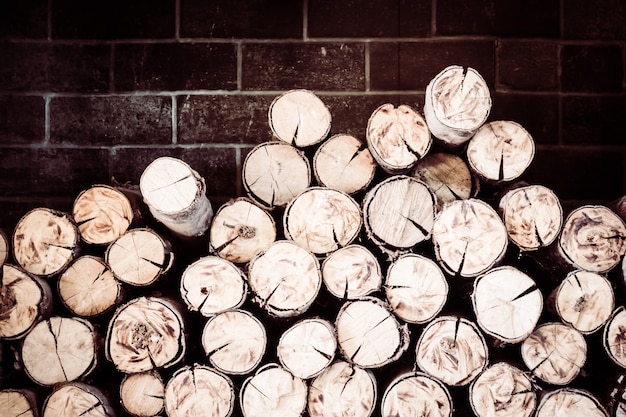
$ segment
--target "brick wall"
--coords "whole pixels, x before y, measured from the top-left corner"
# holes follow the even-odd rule
[[[626,194],[626,145],[623,124],[626,119],[625,77],[626,3],[619,0],[369,0],[365,1],[281,0],[133,0],[23,0],[1,2],[0,16],[0,226],[11,227],[26,210],[39,205],[67,209],[79,191],[95,183],[126,182],[137,184],[142,170],[155,157],[168,154],[184,159],[206,178],[209,196],[216,204],[243,193],[238,174],[244,157],[254,145],[272,139],[266,115],[270,101],[286,89],[303,88],[314,90],[328,106],[333,116],[332,133],[348,132],[363,139],[368,116],[381,103],[410,104],[422,110],[424,89],[435,74],[451,63],[474,67],[484,76],[493,92],[492,120],[507,119],[519,122],[532,134],[538,147],[535,160],[523,179],[552,187],[564,202],[608,202]]]

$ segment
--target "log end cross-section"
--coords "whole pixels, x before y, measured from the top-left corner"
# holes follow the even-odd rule
[[[382,398],[381,407],[382,417],[388,417],[416,415],[435,417],[451,417],[454,409],[452,398],[448,389],[441,381],[426,374],[421,372],[410,372],[398,376],[388,386],[385,391]]]

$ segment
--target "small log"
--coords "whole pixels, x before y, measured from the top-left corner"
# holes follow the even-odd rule
[[[9,259],[10,252],[9,241],[7,236],[4,231],[0,229],[0,267],[2,267]]]
[[[300,416],[305,410],[307,403],[307,386],[305,381],[292,375],[289,371],[274,363],[269,363],[257,371],[255,375],[250,377],[243,382],[240,392],[240,404],[243,417],[265,417],[270,416],[277,417]]]
[[[534,142],[530,134],[517,122],[499,120],[487,123],[480,127],[469,141],[466,151],[469,168],[482,179],[489,182],[506,182],[514,180],[520,177],[532,162],[535,152]]]
[[[151,162],[144,170],[140,178],[140,192],[153,217],[163,224],[170,230],[179,236],[185,238],[192,238],[202,236],[208,228],[213,215],[212,206],[206,195],[206,187],[205,180],[185,162],[179,159],[170,157],[160,157]]]
[[[259,144],[250,151],[245,157],[242,169],[242,181],[247,195],[261,206],[270,210],[276,207],[284,207],[293,198],[311,185],[311,170],[309,161],[303,152],[288,144],[280,141],[273,141]]]
[[[107,359],[113,363],[118,371],[126,373],[134,373],[148,371],[163,367],[171,367],[182,360],[186,348],[184,330],[181,312],[177,306],[164,299],[153,297],[138,297],[117,308],[109,323],[105,343],[105,354]]]
[[[184,271],[180,280],[180,294],[188,309],[193,312],[199,312],[204,316],[208,317],[221,312],[240,307],[246,300],[248,289],[247,281],[245,275],[236,265],[225,259],[215,256],[205,256],[190,264]]]
[[[235,391],[232,381],[226,376],[207,366],[199,364],[193,364],[178,369],[172,376],[166,384],[164,401],[167,417],[185,417],[189,416],[204,417],[229,417],[233,414],[235,403]]]
[[[250,261],[248,269],[248,283],[254,294],[254,300],[271,315],[277,317],[291,317],[299,315],[307,311],[317,296],[321,287],[322,279],[318,260],[313,254],[292,241],[288,240],[277,240],[267,250],[259,254]]]
[[[368,248],[358,244],[351,244],[333,252],[326,257],[322,263],[321,267],[321,271],[324,283],[328,291],[334,296],[340,299],[353,299],[368,295],[376,291],[380,290],[383,280],[380,262]]]
[[[91,323],[81,318],[67,318],[55,316],[40,322],[23,339],[21,357],[26,374],[36,383],[43,386],[51,386],[58,383],[74,381],[91,373],[96,367],[97,357],[96,353],[97,345],[95,331]]]
[[[418,254],[405,254],[394,261],[389,265],[384,285],[385,296],[393,312],[401,319],[409,323],[423,324],[428,322],[441,312],[448,298],[448,283],[443,273],[437,264],[430,259]]]
[[[587,346],[585,339],[580,332],[562,323],[551,322],[540,325],[522,342],[521,349],[522,359],[533,375],[548,383],[555,385],[567,385],[578,375],[586,360]]]
[[[320,185],[341,191],[351,195],[366,189],[374,178],[377,165],[370,151],[364,143],[352,135],[344,134],[335,134],[319,146],[313,157],[313,174]]]
[[[46,399],[43,406],[42,417],[115,417],[115,412],[105,394],[97,387],[87,384],[79,382],[71,382],[56,386],[52,392]]]
[[[286,238],[292,240],[315,255],[326,255],[353,242],[359,234],[363,222],[359,204],[347,194],[339,191],[324,187],[310,187],[292,199],[286,208],[283,218],[283,228]]]
[[[137,417],[151,417],[159,415],[164,409],[165,385],[159,373],[155,370],[125,375],[120,384],[120,402],[125,411]]]
[[[620,218],[626,222],[626,195],[625,195],[611,202],[608,206],[611,210],[615,212]]]
[[[383,170],[391,174],[402,174],[408,172],[429,150],[432,143],[432,139],[427,124],[420,114],[408,105],[401,105],[396,107],[389,102],[378,107],[369,118],[366,131],[366,138],[368,147],[373,157]]]
[[[393,380],[386,389],[383,395],[381,405],[381,413],[382,417],[411,416],[451,417],[454,409],[451,395],[446,386],[440,381],[422,372],[409,372],[400,375]]]
[[[444,270],[450,274],[465,277],[475,277],[489,270],[502,260],[508,244],[508,236],[505,226],[495,210],[486,203],[480,200],[472,198],[467,200],[457,200],[446,205],[436,218],[432,230],[432,237],[436,258]]]
[[[270,214],[247,198],[242,197],[226,203],[219,208],[214,217],[209,232],[209,243],[210,251],[227,260],[237,264],[247,263],[256,255],[265,249],[276,240],[277,233],[275,221]]]
[[[40,278],[27,273],[20,267],[5,263],[1,268],[0,281],[0,339],[13,340],[22,338],[41,320],[51,315],[54,296],[52,291],[47,282]]]
[[[106,185],[95,185],[81,192],[74,201],[72,211],[73,218],[77,225],[82,239],[87,243],[97,245],[104,245],[109,244],[126,232],[135,219],[134,210],[130,201],[125,194],[113,187]]]
[[[122,299],[122,286],[102,258],[90,255],[85,255],[75,259],[61,275],[57,283],[58,294],[62,302],[73,314],[83,317],[96,317],[109,311],[120,303]]]
[[[339,348],[342,355],[349,362],[364,368],[378,368],[395,361],[405,352],[408,347],[410,334],[407,325],[398,322],[386,303],[377,298],[369,296],[345,302],[338,312],[335,323]]]
[[[32,390],[26,389],[13,389],[9,388],[0,390],[0,411],[3,417],[38,417],[39,415],[35,394]]]
[[[535,328],[543,310],[543,295],[533,279],[518,269],[512,266],[502,266],[493,269],[475,279],[472,296],[472,303],[477,323],[484,332],[502,342],[511,344],[520,342],[528,337]]]
[[[622,368],[626,368],[626,307],[622,306],[618,306],[613,312],[605,326],[603,333],[603,347],[610,359],[616,364]]]
[[[211,365],[220,371],[232,375],[244,375],[253,371],[260,364],[266,349],[267,337],[264,325],[251,313],[245,310],[237,309],[216,314],[208,320],[202,332],[201,343]]]
[[[105,253],[105,261],[117,279],[130,285],[137,286],[147,286],[152,284],[171,268],[174,260],[174,256],[170,242],[149,228],[138,228],[130,230],[109,245]]]
[[[327,320],[319,318],[308,318],[295,323],[282,334],[277,344],[277,354],[280,364],[295,376],[304,379],[309,379],[318,375],[333,362],[337,345],[334,326]]]
[[[307,147],[320,143],[328,136],[331,126],[331,113],[322,100],[311,91],[303,89],[294,89],[286,92],[275,98],[269,108],[269,124],[273,133],[278,139],[296,147]]]
[[[537,408],[536,417],[608,417],[608,413],[595,396],[586,390],[575,388],[559,388],[548,392],[544,394]]]
[[[492,104],[489,87],[481,75],[474,68],[452,65],[444,69],[433,78],[426,87],[424,110],[425,119],[432,134],[445,145],[452,147],[457,147],[467,142],[487,119],[490,113]]]
[[[472,410],[477,417],[508,417],[512,416],[529,417],[533,415],[537,405],[537,394],[531,379],[526,373],[514,366],[505,362],[497,362],[486,369],[472,382],[469,388],[469,399]]]
[[[48,277],[64,270],[78,254],[79,250],[80,232],[70,215],[60,211],[44,208],[36,208],[25,214],[18,222],[14,230],[12,244],[15,261],[28,272],[43,277]]]
[[[478,376],[488,365],[488,349],[483,335],[474,323],[462,317],[452,316],[441,316],[427,324],[417,342],[416,349],[416,364],[423,371],[450,386],[463,386],[468,384]]]

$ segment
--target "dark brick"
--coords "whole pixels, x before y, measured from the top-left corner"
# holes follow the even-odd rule
[[[34,143],[43,142],[45,135],[45,101],[43,97],[31,96],[0,96],[0,143],[6,144],[27,143]]]
[[[485,79],[491,89],[494,85],[494,43],[490,41],[455,40],[457,41],[434,41],[393,43],[373,42],[370,46],[370,63],[371,89],[375,91],[384,90],[425,90],[428,83],[442,70],[448,66],[453,65],[469,66],[477,70]]]
[[[563,2],[563,36],[567,39],[589,39],[622,40],[626,39],[626,25],[623,23],[626,16],[626,2],[619,0],[599,0],[595,1],[581,0],[568,0]]]
[[[175,33],[175,0],[92,0],[88,1],[74,0],[53,0],[52,5],[52,38],[91,39],[148,38],[158,38],[173,37]]]
[[[277,44],[259,43],[243,43],[242,48],[243,61],[242,66],[242,89],[247,90],[282,90],[296,88],[343,90],[363,90],[365,86],[365,48],[363,43],[281,43]]]
[[[626,96],[601,96],[597,97],[583,96],[565,96],[563,100],[563,135],[565,143],[572,144],[601,145],[618,145],[623,146],[625,142],[624,127],[624,120],[626,120]]]
[[[7,197],[0,199],[0,227],[10,239],[16,225],[23,216],[33,209],[44,207],[69,213],[71,212],[73,203],[75,196],[71,195],[64,198],[44,197]]]
[[[516,90],[541,91],[553,91],[558,89],[559,83],[559,65],[558,46],[553,43],[524,41],[519,42],[503,40],[498,43],[497,52],[497,83],[499,87]]]
[[[181,36],[186,37],[235,38],[303,38],[303,21],[302,0],[275,0],[271,1],[257,0],[215,0],[208,2],[201,0],[181,0],[180,9],[181,22],[180,27]]]
[[[237,53],[235,44],[227,43],[168,43],[164,44],[122,44],[115,47],[115,89],[119,91],[146,90],[154,91],[159,90],[219,89],[232,90],[237,88]]]
[[[560,0],[495,0],[495,34],[502,36],[557,38],[560,36]]]
[[[623,70],[622,49],[616,45],[564,45],[561,52],[562,82],[562,90],[568,92],[622,92]]]
[[[456,0],[437,0],[436,23],[437,33],[443,35],[488,35],[493,34],[495,25],[495,7],[494,0],[480,0],[476,1]]]
[[[3,58],[3,63],[0,67],[0,90],[9,91],[92,92],[101,92],[109,90],[110,52],[110,47],[106,45],[81,45],[30,43],[8,43],[0,43],[0,54]]]
[[[48,0],[23,0],[19,1],[6,1],[0,2],[0,37],[21,38],[46,38],[48,31],[47,25],[48,23]]]
[[[492,94],[492,108],[489,121],[498,120],[509,120],[514,121],[522,125],[531,135],[535,143],[540,144],[557,144],[559,137],[559,110],[558,97],[555,95],[527,95],[516,93],[496,93]]]
[[[56,97],[51,99],[50,107],[51,133],[50,142],[55,143],[68,143],[86,146],[101,145],[132,144],[166,144],[171,143],[171,124],[172,120],[171,109],[171,98],[167,96],[98,96],[94,97]]]
[[[310,0],[308,4],[308,35],[312,37],[411,37],[416,36],[420,37],[429,36],[431,31],[431,0],[400,0],[392,2],[385,0],[378,0],[365,2],[356,0],[338,1],[331,2],[320,0]]]

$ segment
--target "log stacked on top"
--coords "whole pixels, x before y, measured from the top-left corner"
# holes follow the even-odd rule
[[[557,195],[545,186],[521,181],[536,151],[530,133],[514,121],[487,121],[492,106],[488,87],[475,69],[452,66],[441,71],[427,87],[423,117],[413,105],[384,103],[372,111],[364,139],[331,131],[331,112],[311,90],[289,90],[275,99],[267,112],[274,139],[252,148],[241,167],[245,195],[224,203],[214,214],[201,175],[183,161],[169,157],[157,158],[145,168],[138,187],[98,185],[78,193],[72,214],[42,207],[25,214],[10,237],[0,234],[0,345],[5,376],[0,381],[0,409],[12,416],[271,416],[512,416],[606,416],[620,404],[617,375],[626,367],[626,317],[619,264],[626,250],[625,221],[605,205],[586,205],[565,214]]]

